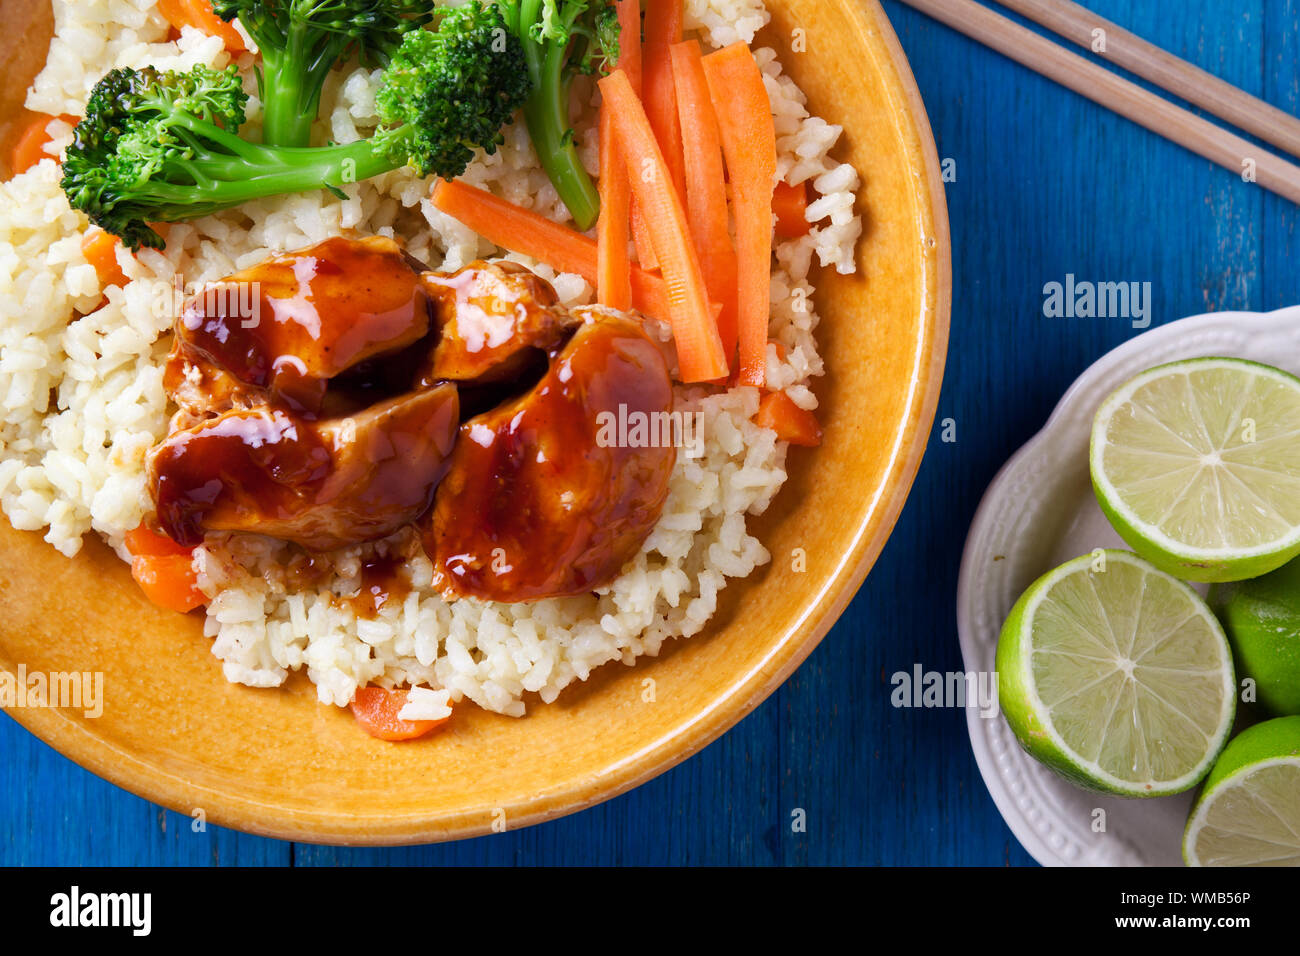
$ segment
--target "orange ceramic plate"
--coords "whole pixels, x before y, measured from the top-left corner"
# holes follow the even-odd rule
[[[951,289],[946,212],[933,140],[913,78],[888,22],[875,0],[769,0],[774,19],[759,40],[782,50],[784,65],[808,95],[812,112],[846,128],[839,154],[863,174],[860,208],[865,224],[857,275],[818,277],[819,338],[830,374],[816,384],[825,436],[822,448],[791,450],[789,483],[755,527],[774,557],[771,565],[726,589],[713,625],[692,639],[669,642],[661,656],[628,669],[614,662],[519,721],[463,706],[445,733],[397,746],[361,734],[347,711],[316,704],[313,687],[298,676],[283,690],[257,690],[226,683],[204,637],[200,615],[174,615],[149,606],[122,563],[95,540],[69,561],[33,534],[14,531],[0,521],[0,667],[13,671],[103,671],[105,705],[98,719],[71,710],[15,709],[10,714],[66,756],[126,789],[185,814],[201,811],[214,824],[287,839],[354,844],[400,844],[452,839],[541,822],[606,800],[657,775],[704,747],[757,706],[804,660],[848,603],[886,542],[915,475],[933,419],[945,356]],[[50,31],[47,0],[2,0],[4,63],[14,63],[14,43],[43,44]],[[1,122],[10,119],[40,58],[27,57],[28,72],[6,71]],[[797,28],[806,52],[788,51]],[[805,556],[806,570],[793,571],[796,548]]]

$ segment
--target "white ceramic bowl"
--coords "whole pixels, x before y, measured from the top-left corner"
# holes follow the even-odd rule
[[[1010,459],[986,490],[965,543],[958,585],[957,621],[966,671],[992,672],[999,630],[1017,598],[1038,576],[1068,559],[1101,547],[1128,548],[1104,517],[1093,495],[1089,477],[1088,446],[1093,415],[1108,393],[1148,367],[1184,358],[1219,355],[1256,360],[1300,374],[1300,306],[1265,314],[1228,312],[1196,316],[1155,328],[1118,347],[1090,366],[1064,395],[1043,429]],[[976,701],[967,706],[968,729],[979,769],[1005,821],[1029,853],[1043,865],[1181,865],[1181,836],[1194,793],[1144,800],[1102,796],[1077,788],[1033,760],[1021,748],[1003,717],[982,718]],[[1104,818],[1104,832],[1095,826]]]

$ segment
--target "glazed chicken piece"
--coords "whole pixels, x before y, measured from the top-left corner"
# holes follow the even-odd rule
[[[422,265],[404,254],[395,241],[382,237],[353,240],[336,237],[302,250],[278,255],[205,288],[187,301],[176,325],[176,342],[166,368],[164,386],[191,420],[270,401],[309,415],[320,413],[329,381],[361,363],[395,352],[420,341],[430,330],[429,298],[420,277]]]
[[[479,260],[453,273],[424,273],[423,281],[432,303],[438,335],[437,345],[418,374],[423,385],[444,380],[488,385],[516,378],[539,354],[558,345],[581,320],[560,306],[552,285],[522,266],[508,261],[487,262]]]
[[[150,453],[149,478],[161,528],[181,545],[199,544],[208,532],[253,532],[294,542],[315,552],[380,538],[418,522],[445,595],[522,602],[589,591],[611,581],[636,552],[659,518],[676,454],[671,442],[638,447],[604,441],[606,416],[667,416],[673,400],[668,361],[637,321],[600,309],[564,309],[549,283],[513,262],[477,262],[450,275],[424,272],[389,239],[337,240],[270,259],[219,284],[235,294],[191,298],[180,318],[165,383],[181,407],[171,434]]]
[[[633,319],[609,317],[581,326],[566,346],[553,351],[548,372],[528,394],[465,422],[430,515],[423,522],[425,547],[435,564],[435,582],[448,599],[468,596],[507,603],[588,592],[610,582],[636,553],[660,517],[676,455],[672,442],[636,447],[608,440],[608,415],[645,416],[650,423],[672,411],[673,395],[668,369],[660,349]]]
[[[154,489],[159,524],[172,539],[184,545],[200,544],[207,531],[248,531],[288,540],[313,550],[327,550],[382,537],[414,521],[429,508],[436,486],[448,467],[460,416],[456,386],[445,385],[409,393],[377,404],[353,416],[324,422],[312,421],[276,405],[234,410],[172,434],[154,450],[149,463],[150,486]]]

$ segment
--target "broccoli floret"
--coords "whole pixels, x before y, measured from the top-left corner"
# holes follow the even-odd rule
[[[463,172],[478,146],[492,154],[504,140],[501,130],[528,96],[531,88],[521,44],[506,32],[500,12],[494,7],[475,2],[448,10],[439,21],[437,32],[423,30],[408,34],[388,65],[376,102],[382,125],[375,138],[376,147],[397,156],[413,156],[412,165],[424,171],[432,170],[449,178]]]
[[[404,34],[430,21],[433,4],[427,0],[213,0],[213,12],[228,22],[238,18],[258,46],[263,61],[258,72],[260,96],[263,103],[263,142],[271,146],[308,147],[311,127],[317,116],[322,87],[334,64],[353,52],[365,66],[383,65]]]
[[[579,73],[593,74],[607,71],[617,59],[619,31],[616,8],[610,0],[497,0],[509,30],[522,42],[532,90],[522,112],[540,161],[579,228],[586,230],[596,223],[599,211],[598,190],[578,158],[569,111],[569,94],[572,78]]]
[[[349,144],[320,147],[281,147],[249,142],[238,135],[248,98],[234,66],[220,73],[201,66],[186,72],[114,69],[97,83],[66,154],[62,186],[73,206],[132,248],[163,248],[163,239],[147,223],[192,219],[262,197],[326,188],[343,197],[341,186],[409,165],[422,175],[459,176],[472,157],[474,147],[495,153],[502,131],[529,92],[522,48],[506,31],[497,8],[475,2],[442,14],[436,33],[423,30],[407,33],[394,53],[377,99],[383,123],[372,138]]]

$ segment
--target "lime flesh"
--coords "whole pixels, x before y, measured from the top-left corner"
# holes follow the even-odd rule
[[[1228,734],[1235,710],[1235,680],[1230,652],[1222,628],[1202,600],[1189,587],[1127,551],[1106,550],[1076,558],[1038,579],[1016,603],[1001,632],[996,656],[1001,708],[1022,745],[1031,755],[1078,784],[1096,790],[1130,796],[1157,796],[1188,790],[1208,773]]]
[[[1090,452],[1092,480],[1101,509],[1128,544],[1161,569],[1183,579],[1208,582],[1242,580],[1267,573],[1300,553],[1300,379],[1271,367],[1237,359],[1209,358],[1182,361],[1149,369],[1120,388],[1101,405],[1094,422]]]
[[[1300,866],[1300,717],[1283,717],[1257,724],[1237,736],[1223,752],[1189,818],[1184,837],[1183,853],[1187,864],[1195,866]]]

